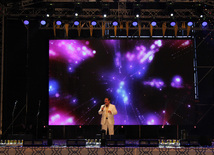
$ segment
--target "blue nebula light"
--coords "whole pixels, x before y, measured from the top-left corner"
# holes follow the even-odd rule
[[[92,20],[91,25],[96,26],[97,22],[95,21],[93,21]]]
[[[76,26],[80,25],[79,24],[79,21],[75,21],[74,24]]]
[[[175,22],[171,22],[170,24],[173,28],[176,24]]]
[[[68,67],[68,72],[73,72],[73,68],[72,67]]]
[[[118,22],[116,21],[114,21],[113,24],[113,26],[118,26]]]
[[[56,21],[56,24],[60,26],[62,23],[61,21]]]
[[[138,24],[135,20],[132,24],[133,26],[137,26]]]
[[[26,25],[29,25],[29,20],[24,20],[24,24]]]
[[[46,21],[45,20],[41,20],[40,24],[41,22],[41,25],[46,25]]]
[[[157,89],[162,90],[162,89],[164,86],[164,82],[160,79],[154,79],[150,81],[144,81],[143,84],[146,85],[157,88]]]
[[[125,82],[123,81],[122,80],[119,84],[119,89],[118,87],[117,92],[119,96],[123,102],[123,103],[128,104],[128,95],[125,88],[124,89]]]
[[[151,24],[152,26],[156,26],[157,24],[154,20]]]
[[[188,25],[189,26],[193,26],[193,22],[188,22],[187,26]]]
[[[209,24],[205,21],[203,23],[202,21],[202,26],[205,27]]]
[[[49,80],[49,95],[54,95],[58,93],[59,85],[57,81],[55,80]]]

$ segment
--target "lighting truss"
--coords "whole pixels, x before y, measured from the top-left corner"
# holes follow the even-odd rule
[[[27,17],[32,20],[44,17],[48,13],[48,9],[52,7],[53,11],[49,19],[53,21],[60,17],[63,24],[64,22],[70,23],[76,18],[74,12],[75,7],[66,7],[67,4],[72,4],[73,0],[63,0],[65,3],[64,5],[58,5],[57,0],[39,0],[36,2],[32,0],[26,0],[15,4],[11,3],[7,4],[5,8],[5,14],[4,14],[7,19],[16,19],[22,17]],[[187,4],[188,6],[192,5],[194,7],[188,8],[174,9],[174,18],[179,22],[183,21],[187,23],[190,19],[194,22],[197,22],[199,18],[199,15],[195,9],[194,4],[199,3],[199,0],[177,0],[173,0],[174,5],[180,5],[182,1],[182,5]],[[149,28],[149,24],[152,20],[154,18],[162,22],[170,22],[171,18],[169,14],[166,13],[166,9],[154,8],[150,8],[146,9],[141,9],[140,17],[137,19],[141,22],[146,23],[143,25],[145,29]],[[82,29],[89,29],[90,26],[86,25],[94,18],[98,22],[97,26],[93,29],[101,29],[102,25],[103,17],[103,13],[101,8],[97,8],[92,6],[93,7],[82,7],[81,14],[78,14],[78,20],[85,24],[82,27]],[[134,19],[135,15],[132,8],[127,8],[126,2],[120,2],[120,1],[116,4],[117,8],[109,8],[110,12],[105,20],[110,22],[116,17],[118,20],[118,22],[123,22],[130,21]],[[205,9],[207,10],[203,12],[204,17],[208,20],[213,21],[214,19],[214,0],[200,0],[200,2],[209,6]],[[82,2],[83,6],[87,6],[87,4],[94,4],[89,1],[95,1],[91,0],[76,1],[74,2]],[[142,0],[139,2],[143,5],[147,2],[148,4],[148,0]],[[195,25],[193,29],[200,29],[200,25]],[[149,0],[149,3],[155,4],[156,0]],[[166,0],[160,0],[159,3],[166,3]],[[47,24],[45,28],[49,28],[52,24]],[[157,26],[153,29],[161,29],[161,26]],[[71,24],[69,29],[76,29]],[[51,5],[53,2],[53,6],[46,6],[50,3]],[[98,3],[106,2],[102,0]],[[133,29],[137,29],[139,27],[133,27]],[[111,27],[107,27],[107,29],[111,29]],[[45,7],[40,7],[44,4]],[[132,29],[132,27],[129,28]],[[210,28],[213,29],[213,27]],[[66,2],[71,2],[67,3]]]

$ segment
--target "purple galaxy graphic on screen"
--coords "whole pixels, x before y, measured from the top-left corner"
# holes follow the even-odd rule
[[[188,100],[181,101],[185,103],[193,98],[193,68],[192,64],[193,59],[192,40],[130,40],[126,39],[116,40],[103,40],[93,39],[89,40],[49,40],[49,125],[100,125],[100,118],[98,111],[103,102],[105,97],[111,97],[111,103],[116,105],[118,113],[115,117],[115,125],[164,125],[180,123],[172,117],[178,107],[179,97],[188,96]]]

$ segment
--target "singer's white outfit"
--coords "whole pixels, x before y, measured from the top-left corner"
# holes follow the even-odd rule
[[[107,133],[107,128],[109,132],[109,135],[114,135],[114,115],[118,114],[117,113],[117,111],[115,105],[111,104],[110,103],[108,107],[104,106],[106,105],[101,105],[100,110],[97,112],[101,115],[102,115],[101,121],[102,129],[105,130],[106,130],[106,135]],[[104,107],[103,111],[102,112],[102,107]],[[111,111],[111,114],[107,112],[110,111]]]

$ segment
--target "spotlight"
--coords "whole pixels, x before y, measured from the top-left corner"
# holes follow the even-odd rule
[[[188,22],[187,26],[188,25],[189,26],[193,26],[193,22]]]
[[[92,20],[91,25],[96,26],[97,22],[95,21],[93,21]]]
[[[103,17],[106,18],[107,16],[107,14],[104,14]]]
[[[79,24],[79,21],[75,21],[74,24],[76,26],[80,25]]]
[[[137,26],[138,24],[135,20],[132,24],[133,26]]]
[[[208,23],[205,21],[203,23],[202,21],[202,26],[205,27],[206,27]]]
[[[76,18],[78,15],[78,13],[75,13]]]
[[[172,17],[175,15],[172,13],[169,15]]]
[[[46,14],[46,17],[50,17],[50,15],[48,14]]]
[[[24,24],[27,25],[29,25],[29,21],[28,20],[24,20]]]
[[[117,20],[116,22],[115,20],[113,23],[113,26],[117,26],[118,24]]]
[[[157,24],[154,20],[151,24],[152,26],[156,26]]]
[[[41,25],[46,25],[46,21],[45,20],[41,20],[40,24],[41,22]]]
[[[60,26],[62,23],[62,22],[58,20],[57,22],[56,20],[56,24]]]
[[[203,18],[203,15],[201,13],[200,18]]]
[[[136,4],[133,4],[133,11],[136,18],[139,18],[141,13],[141,7],[140,3],[137,2]]]
[[[176,24],[175,22],[171,22],[170,24],[173,28]]]

